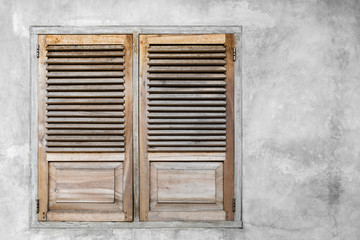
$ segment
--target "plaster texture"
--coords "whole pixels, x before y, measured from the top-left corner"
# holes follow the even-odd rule
[[[297,0],[285,1],[277,0],[259,1],[211,0],[207,1],[180,0],[126,1],[110,0],[34,1],[16,0],[10,1],[0,0],[0,183],[0,239],[8,240],[27,239],[35,240],[100,239],[114,240],[127,239],[160,239],[289,240],[311,239],[320,240],[356,240],[360,239],[360,39],[360,0]],[[30,134],[31,130],[30,79],[30,38],[29,29],[31,25],[89,26],[114,25],[243,25],[242,45],[243,125],[243,229],[206,228],[194,229],[38,229],[30,228]]]

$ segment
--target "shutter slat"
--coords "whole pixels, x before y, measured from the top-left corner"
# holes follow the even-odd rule
[[[47,100],[47,104],[115,104],[124,103],[124,99],[122,98],[51,98]]]
[[[150,74],[148,75],[148,79],[225,79],[227,75],[223,74],[204,74],[200,73],[198,74]]]
[[[57,77],[123,77],[124,75],[124,73],[120,71],[87,71],[89,72],[81,71],[64,71],[60,72],[48,72],[46,76],[51,78],[52,77],[56,78]]]
[[[149,94],[148,97],[150,99],[225,99],[227,95],[223,94]]]
[[[60,136],[54,135],[56,136],[47,136],[46,140],[47,139],[49,141],[123,141],[125,137],[121,136],[95,136],[91,135],[87,136],[67,136],[62,135]]]
[[[191,66],[190,68],[189,66],[181,67],[165,66],[159,67],[153,66],[148,69],[148,72],[188,72],[186,73],[193,72],[225,72],[227,68],[223,67],[216,67],[212,66],[208,67],[209,66],[195,67]]]
[[[226,117],[226,113],[216,113],[218,112],[212,113],[202,113],[204,112],[192,113],[194,112],[175,113],[169,112],[171,113],[164,113],[150,112],[148,116],[149,116],[149,118],[155,117],[160,118],[191,118],[195,117],[199,118],[220,117]]]
[[[149,130],[148,133],[150,135],[224,135],[226,134],[226,130]]]
[[[66,147],[48,147],[47,146],[46,151],[50,153],[57,152],[67,153],[76,152],[117,152],[124,152],[124,148],[118,147],[111,147],[107,148],[103,147],[104,148],[96,147],[79,147],[75,148],[75,147],[70,148]]]
[[[121,142],[56,142],[48,141],[46,145],[48,146],[55,147],[90,147],[94,146],[103,147],[123,147],[125,143]]]
[[[227,56],[226,55],[225,53],[186,53],[188,54],[180,53],[151,53],[147,55],[149,56],[148,57],[153,59],[160,58],[166,59],[171,58],[169,59],[175,58],[173,59],[190,58],[200,59],[205,58],[219,58],[223,59]]]
[[[226,92],[226,89],[224,88],[165,88],[151,87],[148,92],[151,93],[190,93],[209,92],[214,92],[218,93],[218,92],[222,93]]]
[[[124,106],[122,105],[50,105],[45,109],[50,110],[124,110]]]
[[[223,147],[149,147],[148,151],[151,152],[163,152],[161,151],[168,152],[225,152],[227,148]]]
[[[149,136],[148,139],[151,140],[159,141],[160,140],[197,140],[226,140],[226,136],[217,135],[209,136],[188,136],[179,135],[175,136]]]
[[[206,106],[208,105],[213,106],[226,105],[226,101],[216,100],[211,101],[193,100],[184,101],[174,100],[170,101],[172,100],[166,101],[168,100],[152,100],[148,102],[149,107],[150,106],[155,105],[159,105],[180,106],[185,105],[183,106],[190,105],[188,106],[197,105],[202,105]]]
[[[148,128],[151,129],[226,129],[226,124],[150,124]]]
[[[73,117],[91,117],[89,116],[96,117],[106,117],[104,116],[111,117],[123,117],[124,115],[124,113],[120,111],[48,111],[47,115],[51,117],[57,116],[62,117],[66,116]]]
[[[63,135],[103,135],[107,134],[112,135],[124,134],[124,130],[84,130],[80,129],[76,130],[75,129],[59,130],[48,129],[47,132],[48,135],[56,135],[54,134]]]
[[[124,123],[124,118],[87,118],[81,117],[83,118],[62,117],[48,117],[46,121],[47,122],[58,122],[77,123]]]
[[[104,70],[110,70],[114,71],[119,70],[117,71],[124,70],[124,66],[120,65],[50,65],[46,67],[48,71],[56,71],[54,70],[61,71],[65,71],[84,70],[91,70],[95,71]]]
[[[149,107],[149,111],[166,112],[176,111],[183,112],[222,112],[226,111],[226,108],[224,107],[185,107],[181,106],[175,107],[164,107],[160,106],[162,107]]]
[[[194,65],[192,66],[201,65],[225,65],[227,61],[223,60],[218,60],[214,59],[208,60],[199,60],[181,59],[172,60],[154,59],[150,59],[148,63],[150,66],[155,65]]]
[[[60,124],[48,123],[46,126],[46,128],[51,129],[70,129],[68,128],[77,129],[124,129],[124,124],[96,124],[98,123],[90,124]]]
[[[216,45],[210,46],[192,45],[194,46],[184,45],[176,45],[172,46],[166,45],[152,45],[154,46],[150,46],[148,50],[149,53],[156,52],[222,52],[224,53],[226,49],[225,48],[224,46],[218,46]]]
[[[124,59],[119,57],[109,57],[107,58],[51,58],[46,61],[46,63],[50,65],[53,64],[97,64],[95,65],[104,64],[122,64],[124,63]]]
[[[115,57],[124,56],[124,52],[120,51],[60,51],[56,52],[49,52],[45,55],[48,57]]]
[[[227,82],[223,81],[213,81],[215,80],[209,81],[202,80],[200,81],[192,81],[194,80],[189,81],[185,81],[167,80],[151,80],[150,82],[149,80],[148,86],[172,86],[183,86],[192,87],[194,86],[199,87],[204,86],[202,87],[215,86],[225,86]]]
[[[218,118],[201,118],[183,119],[176,119],[152,118],[147,120],[149,124],[156,123],[193,123],[197,123],[201,124],[206,123],[226,123],[226,119]]]
[[[87,50],[123,50],[125,46],[121,45],[114,44],[106,45],[97,45],[93,44],[95,45],[48,45],[47,48],[48,51],[62,51]]]
[[[124,80],[121,78],[56,78],[52,79],[48,79],[47,84],[91,84],[117,84],[124,83]]]
[[[119,84],[117,85],[64,85],[54,85],[47,87],[47,91],[94,91],[107,90],[111,90],[115,91],[120,90],[118,91],[124,90],[124,86]]]
[[[48,92],[47,97],[124,97],[124,93],[122,92],[108,92],[104,91],[102,92]]]
[[[225,146],[227,142],[223,141],[151,141],[147,144],[152,147],[157,146],[187,146],[191,147],[196,146]]]

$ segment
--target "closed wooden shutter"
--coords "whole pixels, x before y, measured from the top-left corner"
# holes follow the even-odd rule
[[[232,206],[234,187],[233,181],[234,171],[234,142],[233,95],[234,87],[233,57],[234,35],[217,34],[215,35],[140,35],[140,42],[140,220],[145,221],[172,221],[233,220],[233,210]]]
[[[76,221],[132,221],[132,35],[39,35],[39,86],[38,90],[39,128],[39,220]]]

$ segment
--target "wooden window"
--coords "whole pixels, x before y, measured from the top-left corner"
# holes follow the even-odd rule
[[[72,221],[132,221],[132,66],[132,35],[39,35],[39,82],[38,86],[39,134],[38,160],[39,186],[38,190],[39,202],[39,220]]]
[[[39,183],[38,187],[39,207],[38,220],[45,221],[133,221],[133,171],[139,171],[140,181],[139,189],[140,197],[140,221],[232,221],[234,217],[233,207],[234,187],[234,117],[233,108],[234,74],[233,60],[234,34],[210,34],[206,35],[139,35],[139,95],[133,96],[132,59],[133,42],[132,35],[38,35],[39,49],[38,118],[39,126],[38,163]],[[139,121],[139,142],[133,142],[133,98],[139,98],[139,119],[134,119]],[[140,157],[139,169],[132,169],[133,160],[132,147],[139,149]]]
[[[140,150],[140,220],[145,221],[190,221],[233,220],[234,168],[234,133],[233,100],[234,83],[233,58],[234,36],[223,34],[213,35],[140,35]]]

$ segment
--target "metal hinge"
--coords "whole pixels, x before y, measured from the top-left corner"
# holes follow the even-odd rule
[[[37,45],[36,54],[37,58],[39,58],[39,44]]]
[[[236,208],[236,198],[233,198],[232,203],[232,211],[235,212]]]
[[[233,61],[236,61],[236,48],[233,48]]]
[[[36,199],[36,213],[39,213],[39,199]]]

